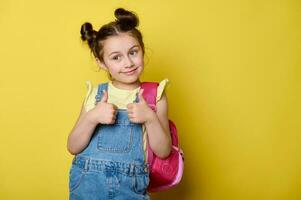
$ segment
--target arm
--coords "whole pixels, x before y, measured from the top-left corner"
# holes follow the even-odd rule
[[[107,102],[108,98],[108,94],[105,90],[103,96],[100,102],[98,102],[96,106],[92,109],[87,112],[84,107],[84,102],[82,105],[80,115],[76,123],[68,137],[67,148],[70,153],[74,155],[79,153],[87,146],[90,141],[92,135],[97,124],[115,124],[117,106],[114,105]]]
[[[148,134],[149,144],[152,150],[158,157],[162,158],[162,159],[167,157],[170,153],[171,149],[171,138],[169,129],[168,112],[168,104],[166,95],[163,92],[161,99],[157,103],[157,112],[151,112],[149,119],[144,123],[145,126]]]
[[[68,151],[73,155],[75,155],[81,152],[88,144],[90,140],[92,134],[97,124],[91,120],[89,113],[84,108],[84,104],[82,104],[82,106],[81,111],[76,123],[75,124],[68,137],[67,146]]]

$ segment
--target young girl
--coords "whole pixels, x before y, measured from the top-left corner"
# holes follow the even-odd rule
[[[147,141],[155,154],[161,158],[167,157],[171,150],[171,140],[168,123],[168,104],[164,89],[168,80],[161,81],[157,92],[157,108],[156,112],[152,110],[142,96],[143,91],[140,87],[140,77],[144,68],[144,46],[141,32],[137,28],[139,21],[135,14],[124,9],[120,8],[115,10],[116,20],[101,27],[99,31],[95,31],[90,23],[83,24],[81,28],[81,37],[83,41],[87,41],[99,67],[108,72],[110,79],[108,83],[100,84],[92,88],[91,83],[88,82],[89,89],[82,107],[80,115],[68,138],[67,149],[74,157],[70,171],[69,189],[70,193],[70,199],[75,200],[106,199],[150,199],[146,191],[149,181],[149,170],[146,155],[146,147]]]

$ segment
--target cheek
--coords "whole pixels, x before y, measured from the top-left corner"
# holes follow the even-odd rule
[[[142,66],[142,68],[144,64],[144,60],[142,55],[141,57],[139,57],[137,58],[135,63],[137,64],[135,65]]]
[[[113,74],[117,74],[118,72],[119,67],[114,65],[110,65],[109,70],[110,73]]]

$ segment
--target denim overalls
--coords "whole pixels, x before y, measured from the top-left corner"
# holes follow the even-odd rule
[[[128,116],[126,109],[118,109],[115,123],[110,125],[98,124],[95,129],[88,146],[80,153],[75,156],[72,162],[69,174],[69,194],[70,200],[101,200],[110,199],[123,200],[150,199],[146,191],[149,181],[149,170],[148,166],[145,162],[143,146],[143,142],[142,125],[130,122]],[[99,102],[102,97],[102,91],[108,89],[108,83],[98,85],[98,92],[96,96],[96,102]]]

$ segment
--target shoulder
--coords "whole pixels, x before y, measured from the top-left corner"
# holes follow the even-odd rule
[[[92,109],[93,107],[94,109],[95,103],[95,97],[97,93],[98,87],[99,84],[95,85],[92,84],[90,80],[87,80],[86,83],[87,91],[85,96],[84,105],[83,105],[86,111],[88,111]]]
[[[160,82],[158,87],[157,90],[157,94],[156,113],[160,121],[165,129],[165,130],[169,130],[168,127],[169,127],[168,118],[168,105],[167,96],[165,91],[168,85],[169,81],[168,79],[165,79]]]
[[[167,99],[165,92],[166,88],[168,88],[169,84],[169,80],[167,79],[163,79],[165,80],[160,81],[158,86],[157,91],[156,101],[157,103],[161,101],[166,101]]]
[[[156,103],[157,111],[158,114],[167,115],[168,108],[168,104],[166,92],[166,88],[167,88],[169,84],[169,80],[167,79],[163,79],[165,80],[160,81],[158,86],[157,91]]]

